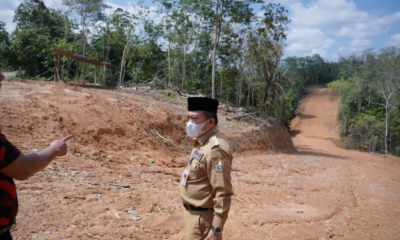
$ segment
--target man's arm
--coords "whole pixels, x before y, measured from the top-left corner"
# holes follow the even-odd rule
[[[214,196],[214,216],[212,226],[219,227],[223,228],[225,223],[227,219],[230,208],[231,202],[231,197],[233,194],[231,180],[231,158],[222,149],[216,148],[218,149],[213,149],[210,155],[210,159],[207,159],[207,173],[210,180],[211,185],[213,189]]]
[[[21,153],[19,157],[16,160],[6,167],[0,170],[0,172],[12,178],[19,180],[25,180],[31,176],[45,168],[48,164],[58,156],[66,155],[67,151],[67,146],[66,141],[73,136],[67,136],[62,139],[54,141],[45,149],[36,153],[32,153],[25,155]]]
[[[4,80],[5,78],[5,77],[0,71],[0,81]]]

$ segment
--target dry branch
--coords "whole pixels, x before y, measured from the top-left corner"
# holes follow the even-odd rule
[[[159,134],[157,133],[159,132],[155,132],[161,139],[174,143],[174,141],[163,137]]]
[[[252,115],[256,114],[255,113],[252,113],[243,115],[239,116],[233,117],[228,117],[225,119],[229,120],[236,119],[240,120],[240,118],[246,117]]]
[[[177,88],[173,86],[169,85],[168,87],[170,91],[171,90],[177,92],[179,96],[184,97],[182,98],[197,97],[204,97],[204,96],[200,94],[196,95],[192,95],[187,93],[185,93]]]
[[[97,236],[93,236],[89,233],[86,233],[87,236],[91,238],[99,239],[101,238]]]

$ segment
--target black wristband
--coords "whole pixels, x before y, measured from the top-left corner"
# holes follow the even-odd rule
[[[212,226],[212,230],[217,234],[221,234],[223,230],[223,228],[219,227]]]

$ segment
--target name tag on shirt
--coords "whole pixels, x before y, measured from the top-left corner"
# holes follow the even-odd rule
[[[184,187],[186,184],[189,172],[187,168],[186,168],[184,172],[183,173],[181,181],[181,183]]]

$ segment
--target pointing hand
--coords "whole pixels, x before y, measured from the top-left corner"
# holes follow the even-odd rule
[[[67,154],[67,146],[66,141],[73,137],[71,136],[73,135],[69,135],[59,140],[56,140],[51,143],[50,142],[50,146],[59,154],[56,156],[63,156]]]

